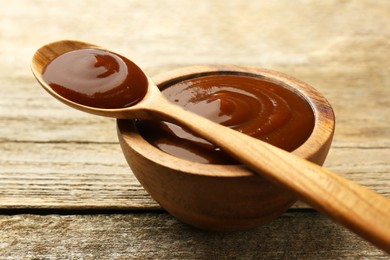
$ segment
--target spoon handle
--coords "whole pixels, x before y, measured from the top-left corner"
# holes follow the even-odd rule
[[[376,193],[349,180],[345,179],[326,169],[283,150],[229,128],[222,126],[190,112],[181,109],[160,97],[158,101],[154,103],[152,109],[160,118],[177,124],[187,128],[212,142],[224,150],[257,173],[284,186],[294,192],[300,199],[371,242],[386,251],[390,254],[390,199]]]

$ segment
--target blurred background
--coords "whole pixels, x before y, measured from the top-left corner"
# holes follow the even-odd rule
[[[390,49],[390,3],[386,0],[359,0],[355,1],[335,0],[320,1],[310,0],[274,0],[258,1],[224,0],[201,1],[191,0],[168,0],[98,1],[88,0],[59,2],[47,0],[3,1],[0,13],[0,60],[3,65],[1,73],[14,74],[28,66],[32,55],[35,49],[46,43],[62,39],[75,39],[95,43],[117,51],[135,60],[141,66],[152,74],[172,67],[209,63],[227,63],[274,67],[310,64],[317,67],[329,66],[342,62],[359,66],[359,63],[367,63],[373,67],[380,62],[386,62]]]

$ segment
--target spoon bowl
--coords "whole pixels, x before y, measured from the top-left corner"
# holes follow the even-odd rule
[[[82,105],[69,100],[53,91],[47,82],[43,79],[42,75],[47,65],[56,58],[72,50],[78,50],[86,48],[104,49],[95,45],[73,41],[61,41],[46,45],[39,49],[33,57],[32,70],[39,83],[52,95],[59,100],[72,107],[93,114],[124,119],[159,119],[179,125],[200,136],[222,149],[258,175],[287,189],[297,197],[368,240],[390,253],[390,200],[357,184],[342,178],[336,174],[298,156],[224,126],[212,122],[200,116],[182,109],[166,100],[160,92],[156,85],[148,78],[148,84],[146,94],[140,102],[130,107],[108,109],[98,108]],[[151,189],[158,187],[159,183],[154,183]],[[276,79],[281,75],[276,73]]]
[[[148,80],[148,88],[144,99],[139,102],[136,107],[115,108],[109,109],[87,106],[73,101],[63,97],[55,91],[53,89],[43,78],[43,73],[48,64],[49,64],[56,58],[64,54],[75,50],[86,49],[91,49],[107,50],[96,45],[79,41],[68,40],[64,40],[51,43],[43,46],[36,51],[34,55],[31,67],[33,74],[42,87],[55,98],[67,105],[78,110],[96,115],[108,117],[132,119],[139,118],[145,119],[156,118],[155,114],[149,112],[149,103],[155,98],[159,98],[161,95],[159,90],[155,84],[150,79],[147,75],[145,75]]]

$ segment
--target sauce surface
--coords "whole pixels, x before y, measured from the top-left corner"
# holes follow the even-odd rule
[[[146,77],[140,68],[129,60],[122,56],[108,51],[97,49],[81,49],[62,54],[49,63],[45,68],[42,74],[43,80],[56,92],[63,97],[74,102],[84,105],[99,108],[121,108],[131,106],[137,103],[145,96],[148,86],[148,82]]]
[[[300,96],[287,89],[270,82],[247,76],[225,75],[215,75],[196,78],[181,82],[163,89],[162,93],[172,102],[188,110],[203,116],[211,120],[269,143],[287,151],[293,151],[306,141],[314,127],[314,114],[309,104]],[[235,160],[211,143],[171,123],[158,121],[137,121],[137,127],[145,139],[153,145],[166,152],[177,157],[197,162],[219,164],[238,164]]]

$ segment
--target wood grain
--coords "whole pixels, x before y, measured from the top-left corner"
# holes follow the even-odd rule
[[[220,64],[252,65],[279,70],[311,84],[321,91],[333,106],[336,116],[336,134],[325,166],[343,176],[390,198],[390,70],[390,41],[390,9],[388,0],[330,1],[253,1],[244,3],[240,0],[186,1],[116,1],[108,6],[105,1],[92,3],[88,0],[54,2],[48,0],[34,1],[24,0],[10,1],[0,0],[0,126],[0,208],[43,209],[89,208],[155,209],[159,206],[145,193],[128,169],[117,142],[114,120],[92,116],[70,109],[54,100],[35,84],[29,66],[33,53],[39,46],[59,39],[78,39],[108,47],[133,59],[151,75],[190,65],[215,63]],[[60,258],[64,255],[75,258],[116,258],[126,258],[132,254],[152,258],[173,256],[190,258],[196,251],[198,258],[227,258],[225,252],[232,256],[252,258],[251,251],[258,258],[354,259],[359,258],[384,259],[388,257],[356,236],[311,212],[303,218],[295,211],[268,226],[246,237],[240,232],[231,240],[219,234],[199,233],[180,226],[167,215],[151,214],[88,216],[75,215],[63,216],[33,216],[27,215],[1,216],[0,253],[10,258]],[[330,224],[310,230],[323,220]],[[163,232],[152,241],[156,229]],[[299,203],[295,207],[307,209],[306,205]],[[89,230],[90,241],[82,230]],[[227,245],[221,247],[220,240],[225,241]],[[296,233],[298,239],[289,236]]]
[[[0,157],[1,173],[0,184],[0,208],[50,208],[65,209],[69,207],[75,208],[92,207],[114,207],[120,209],[130,209],[135,208],[152,209],[159,207],[146,193],[132,174],[121,152],[119,144],[102,143],[52,142],[43,143],[37,142],[2,142],[0,146],[2,150]],[[333,147],[328,158],[328,167],[346,177],[386,196],[390,197],[388,172],[390,172],[390,164],[386,163],[390,155],[390,149],[374,148],[367,148]],[[298,203],[295,207],[308,208],[306,204]],[[95,200],[100,202],[95,206]],[[76,151],[79,156],[74,156]],[[106,185],[109,180],[110,185]]]
[[[84,215],[77,217],[70,215],[50,215],[44,216],[30,215],[0,216],[0,254],[7,259],[21,259],[25,258],[44,259],[156,259],[388,259],[387,255],[347,230],[338,228],[334,223],[317,213],[290,212],[269,224],[251,231],[243,232],[207,232],[184,225],[167,214],[154,214]]]
[[[18,205],[29,206],[18,194],[18,190],[23,191],[32,197],[39,196],[36,190],[25,188],[32,186],[45,172],[51,181],[67,186],[67,181],[55,173],[61,165],[61,171],[80,174],[94,187],[95,175],[86,174],[93,168],[97,171],[105,171],[112,175],[119,174],[127,177],[133,188],[142,193],[149,208],[151,201],[131,174],[121,153],[117,140],[114,119],[95,117],[69,108],[52,99],[38,87],[31,75],[27,76],[20,78],[4,78],[4,86],[0,90],[5,98],[0,99],[1,108],[0,147],[2,151],[0,158],[3,176],[1,185],[2,201],[7,201],[7,206],[1,202],[0,207],[19,207]],[[360,78],[370,78],[370,74],[359,69],[357,78],[360,85],[349,86],[346,82],[356,74],[352,74],[334,80],[324,92],[333,105],[336,115],[336,135],[325,166],[343,176],[389,197],[390,197],[390,179],[388,175],[390,168],[390,143],[389,139],[390,119],[384,115],[390,108],[390,90],[384,86],[385,77],[381,84],[365,87]],[[321,86],[325,84],[325,78],[331,78],[336,69],[322,70],[301,69],[294,68],[295,75],[300,75]],[[104,199],[107,204],[128,207],[134,203],[121,198],[118,202],[111,198],[117,198],[119,194],[90,189],[91,197],[101,198],[100,193],[105,194]],[[126,198],[132,197],[122,181],[119,193]],[[57,202],[61,208],[61,200],[49,194],[46,200],[54,202],[47,207],[50,207]],[[75,206],[85,204],[81,199],[73,200],[69,194],[67,201],[73,201]],[[73,185],[74,194],[80,194],[76,197],[82,197],[82,190],[77,190],[79,185]],[[343,95],[337,96],[339,88],[351,88]],[[355,88],[360,99],[350,93]],[[24,174],[30,174],[30,179],[24,179]],[[104,167],[99,166],[102,160],[106,161]],[[377,100],[374,107],[371,100]],[[322,81],[316,76],[321,74]],[[61,196],[66,196],[67,191]]]
[[[2,170],[0,180],[1,208],[6,209],[24,208],[71,209],[154,209],[159,206],[149,197],[136,180],[125,163],[118,144],[91,143],[87,145],[83,143],[36,143],[20,142],[18,143],[1,143],[3,150],[1,157]],[[74,156],[77,152],[78,156]]]

